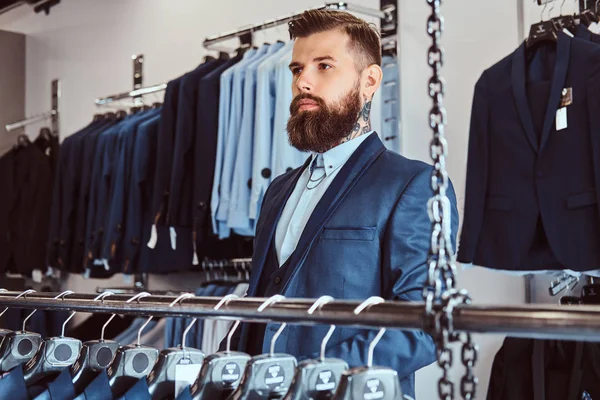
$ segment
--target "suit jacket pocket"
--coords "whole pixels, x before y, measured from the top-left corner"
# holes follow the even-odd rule
[[[597,204],[597,195],[595,190],[590,190],[592,191],[587,191],[579,194],[573,195],[567,197],[567,209],[575,209],[596,204]]]
[[[329,240],[348,240],[369,241],[373,241],[375,238],[377,230],[376,227],[361,227],[359,228],[324,228],[322,235],[322,239]]]
[[[486,201],[486,207],[489,209],[503,211],[508,211],[512,209],[512,201],[510,198],[504,197],[488,197]]]

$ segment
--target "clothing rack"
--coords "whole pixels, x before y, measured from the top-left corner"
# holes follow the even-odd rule
[[[331,324],[357,327],[413,329],[431,331],[424,320],[424,304],[417,302],[404,302],[388,301],[372,306],[357,315],[354,311],[361,301],[335,301],[325,304],[312,314],[307,312],[315,304],[315,299],[298,299],[278,301],[261,312],[257,309],[265,302],[264,298],[243,298],[227,301],[215,309],[222,299],[218,297],[195,297],[184,300],[170,307],[176,296],[149,296],[127,303],[131,295],[113,295],[95,301],[96,294],[71,294],[55,300],[57,293],[31,293],[15,299],[21,292],[0,292],[0,307],[46,310],[66,310],[93,313],[111,313],[136,316],[175,317],[207,317],[254,322],[284,322],[304,325]],[[588,306],[548,306],[534,305],[512,306],[484,306],[462,305],[456,307],[453,312],[454,327],[456,331],[503,334],[515,337],[593,341],[600,341],[600,307]]]
[[[397,32],[397,12],[395,0],[381,0],[381,10],[349,4],[345,2],[329,3],[313,9],[322,10],[332,10],[349,11],[381,19],[382,41],[382,51],[386,54],[396,55],[398,43],[396,38]],[[95,105],[101,106],[118,101],[132,98],[139,103],[142,96],[163,91],[167,89],[167,82],[147,87],[141,87],[143,55],[133,56],[134,62],[134,90],[95,99]],[[247,28],[232,31],[206,38],[203,43],[204,47],[210,50],[216,44],[234,38],[240,38],[245,46],[252,46],[252,33],[282,25],[300,16],[302,11],[289,16],[267,21]],[[139,83],[135,82],[138,75]]]
[[[300,16],[302,12],[298,12],[286,17],[282,17],[274,20],[270,20],[247,28],[232,31],[210,37],[204,40],[203,45],[205,48],[209,48],[218,43],[235,38],[246,36],[253,33],[285,24]],[[315,10],[338,10],[351,11],[365,15],[375,17],[387,22],[391,21],[393,18],[391,13],[389,10],[383,11],[349,4],[345,2],[338,2],[336,3],[328,3],[323,6],[312,8]]]
[[[51,81],[51,110],[25,119],[20,121],[5,125],[7,132],[11,132],[17,130],[35,123],[51,119],[51,128],[52,132],[55,136],[59,136],[59,99],[61,95],[59,80],[56,79]]]

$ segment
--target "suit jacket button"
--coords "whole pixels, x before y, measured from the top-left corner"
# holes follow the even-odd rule
[[[281,283],[281,279],[278,275],[274,280],[274,283],[278,285],[279,284]]]
[[[268,168],[264,168],[261,172],[262,177],[267,179],[271,177],[271,170]]]
[[[251,189],[252,187],[252,179],[249,179],[247,183],[248,188]]]
[[[201,201],[198,203],[198,207],[203,209],[204,208],[206,207],[206,203],[202,201]]]

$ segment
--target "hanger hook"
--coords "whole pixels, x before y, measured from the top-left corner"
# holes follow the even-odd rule
[[[226,353],[230,353],[230,351],[231,341],[234,333],[239,326],[241,322],[240,320],[236,320],[234,324],[230,330],[227,336],[227,342]],[[224,301],[225,299],[224,304],[227,306],[232,299],[239,299],[239,296],[232,294],[229,295],[225,296]]]
[[[285,296],[284,296],[278,294],[271,297],[264,302],[257,310],[260,314],[263,310],[275,303],[285,300]],[[274,356],[274,352],[275,344],[280,335],[287,325],[287,323],[282,323],[281,327],[278,330],[274,335],[271,341],[270,348],[270,357]]]
[[[73,311],[70,315],[63,323],[60,338],[66,337],[64,335],[66,326],[68,322],[72,319],[77,312],[78,311]],[[104,292],[93,299],[93,301],[97,301],[98,299],[102,299],[107,296],[115,294],[111,292]]]
[[[232,299],[236,298],[240,298],[237,295],[233,294],[228,294],[220,300],[218,304],[214,307],[214,310],[217,310],[221,308],[223,304],[229,303],[228,302]],[[191,323],[187,326],[183,334],[182,344],[182,348],[185,348],[186,338],[189,331],[197,321],[197,318],[194,318]],[[228,352],[229,350],[229,343],[228,345]]]
[[[545,2],[541,12],[540,19],[542,23],[544,20],[544,12],[546,11],[548,4],[549,3]],[[538,0],[534,0],[535,3]]]
[[[555,0],[552,0],[550,10],[549,8],[548,15],[548,20],[552,19],[551,18],[552,13],[555,7]]]
[[[367,367],[372,367],[374,349],[381,339],[387,328],[381,328],[376,336],[370,344],[368,350]],[[366,309],[376,304],[384,303],[385,301],[384,299],[378,296],[372,296],[359,305],[354,311],[354,314],[357,315]]]
[[[319,309],[324,305],[330,302],[335,300],[333,297],[325,295],[318,298],[308,311],[308,314],[311,315],[318,309]],[[325,352],[326,346],[337,326],[332,324],[330,327],[328,332],[324,338],[321,344],[321,348],[320,359],[322,363],[325,359]]]
[[[73,291],[67,290],[54,297],[54,299],[60,299],[60,298],[74,293]],[[23,322],[22,331],[25,331],[26,324],[30,317],[36,312],[37,312],[37,309],[36,309],[30,313],[24,320]],[[26,294],[33,293],[31,292],[30,292]]]
[[[172,307],[176,304],[188,298],[192,298],[196,296],[195,295],[191,293],[183,293],[172,302],[168,307]],[[195,318],[194,320],[186,329],[183,335],[183,341],[181,345],[181,346],[184,350],[185,347],[185,343],[186,337],[188,331],[196,320]]]
[[[31,293],[35,293],[36,291],[32,289],[29,289],[16,296],[15,299],[17,299],[23,296],[27,295]],[[9,308],[10,307],[6,307],[0,314],[0,317],[2,317],[6,312]],[[6,289],[2,289],[2,291],[7,291]]]
[[[141,334],[141,333],[152,319],[153,319],[153,316],[150,316],[140,328],[138,331],[137,340],[137,346],[140,346]],[[134,296],[129,300],[126,302],[132,302],[130,301],[135,300],[139,303],[140,298],[143,298],[151,296],[151,294],[147,292],[141,292]]]
[[[101,336],[100,340],[104,342],[104,338],[105,330],[108,325],[116,316],[116,314],[112,314],[110,318],[106,321],[102,328],[101,332]],[[145,292],[141,292],[131,297],[128,301],[127,299],[126,303],[129,303],[139,298],[148,296],[151,294],[146,292]],[[109,292],[105,292],[108,293],[113,294],[115,293]],[[103,300],[105,298],[102,298],[102,302]]]

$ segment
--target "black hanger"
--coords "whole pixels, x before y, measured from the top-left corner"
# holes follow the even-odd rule
[[[589,283],[582,288],[581,300],[581,304],[587,304],[585,305],[591,304],[595,305],[600,304],[600,284],[595,283],[595,278],[591,277],[589,279]]]
[[[160,102],[156,102],[152,104],[152,108],[157,109],[161,107],[162,107],[162,103]]]
[[[229,60],[230,58],[230,57],[229,53],[221,51],[220,53],[219,51],[219,55],[218,59],[221,60]]]
[[[108,112],[104,114],[106,120],[114,121],[118,119],[118,118],[115,112]]]
[[[240,324],[237,320],[228,333],[226,351],[212,354],[205,358],[203,365],[197,379],[190,388],[191,395],[194,400],[211,399],[227,399],[232,392],[238,387],[240,380],[250,358],[248,354],[240,352],[230,352],[231,339],[234,333]],[[219,309],[223,304],[227,304],[230,300],[240,298],[234,294],[229,294],[222,299],[214,308]]]
[[[17,136],[17,142],[14,147],[17,149],[25,148],[29,146],[31,143],[31,139],[30,141],[29,137],[25,134],[22,133]]]
[[[23,320],[23,326],[21,331],[7,332],[0,345],[0,372],[6,372],[18,365],[25,363],[31,359],[38,349],[42,339],[40,334],[26,331],[25,329],[27,321],[33,314],[35,310]],[[35,291],[36,290],[27,290],[15,297],[19,298]],[[3,313],[8,309],[6,308]]]
[[[544,21],[543,19],[543,15],[547,7],[547,2],[542,11],[542,15],[541,22],[532,25],[530,29],[529,35],[526,41],[526,47],[528,50],[536,48],[541,45],[551,43],[549,44],[556,43],[558,38],[558,32],[556,26],[552,20]]]
[[[119,348],[114,358],[107,369],[107,373],[113,397],[117,398],[121,396],[141,378],[145,378],[149,374],[158,358],[158,350],[148,346],[144,346],[140,344],[141,333],[152,318],[150,316],[138,331],[138,339],[137,344],[124,346]],[[148,292],[140,292],[127,301],[128,302],[150,296]]]
[[[50,128],[46,127],[42,127],[44,128],[41,128],[39,133],[38,136],[45,140],[50,141],[52,140],[54,136]]]
[[[82,346],[81,340],[75,338],[65,337],[64,333],[66,325],[77,312],[72,312],[70,316],[63,322],[61,336],[48,338],[42,341],[36,353],[25,365],[23,371],[26,384],[28,387],[33,385],[43,379],[54,377],[63,369],[70,366],[76,361]],[[75,292],[69,291],[65,291],[54,298],[59,299]]]
[[[282,400],[301,400],[328,399],[333,396],[341,379],[342,374],[349,368],[347,362],[341,359],[325,358],[325,352],[326,346],[335,329],[335,325],[331,325],[330,329],[324,338],[321,344],[321,355],[319,359],[315,360],[305,360],[300,363],[298,367],[293,381],[289,390]],[[334,300],[332,296],[321,296],[308,311],[309,316],[323,305]]]
[[[83,345],[78,358],[70,368],[70,372],[76,393],[82,393],[85,388],[92,382],[99,372],[107,368],[119,348],[119,344],[115,341],[109,340],[104,340],[104,334],[106,326],[115,318],[116,314],[113,314],[106,322],[103,326],[101,332],[100,340],[86,341]],[[105,297],[114,294],[110,292],[104,292],[93,300],[103,300]]]
[[[287,354],[278,354],[274,353],[275,344],[278,337],[286,326],[285,322],[275,334],[271,342],[271,350],[269,354],[261,355],[253,357],[248,361],[242,378],[238,387],[227,400],[243,400],[260,399],[279,398],[286,394],[292,382],[297,364],[297,360],[294,356]],[[259,307],[258,311],[261,312],[270,305],[278,301],[285,299],[285,297],[280,295],[274,295]]]
[[[579,18],[581,22],[581,24],[583,24],[587,27],[591,25],[593,23],[598,23],[600,20],[597,14],[590,10],[584,10],[579,16]]]
[[[157,361],[152,370],[148,376],[148,389],[153,399],[170,399],[175,397],[175,384],[177,371],[178,367],[183,367],[194,368],[192,365],[201,366],[206,355],[200,350],[186,347],[185,342],[188,332],[196,321],[194,318],[193,321],[186,329],[183,334],[182,343],[179,347],[167,349],[161,351]],[[195,297],[192,293],[183,293],[170,304],[171,308],[176,304],[185,299]]]
[[[95,114],[94,113],[93,120],[94,121],[100,121],[105,119],[107,117],[103,114],[99,113]]]
[[[128,115],[126,111],[122,110],[120,110],[115,113],[116,117],[117,120],[121,120],[124,119]]]
[[[345,372],[342,376],[339,386],[332,400],[350,400],[358,398],[366,398],[365,394],[370,394],[370,398],[385,400],[393,400],[402,399],[403,395],[398,376],[396,371],[389,368],[377,367],[372,367],[373,354],[374,348],[385,332],[385,328],[381,328],[369,347],[367,366],[355,368]],[[368,299],[355,309],[353,313],[358,314],[370,306],[385,302],[381,297],[373,296]]]
[[[553,22],[557,30],[562,30],[566,29],[571,33],[575,34],[577,29],[577,24],[575,18],[575,16],[571,15],[562,15],[562,8],[566,0],[563,0],[560,7],[560,15],[557,17],[551,19]]]

